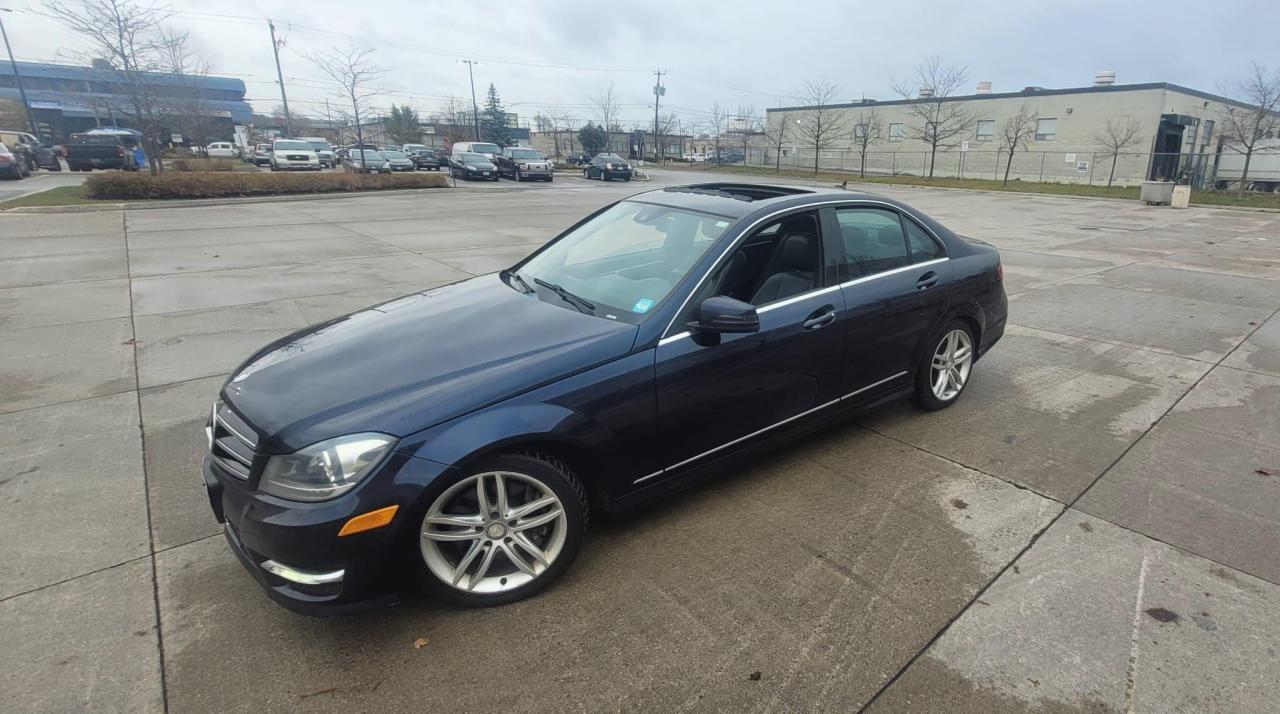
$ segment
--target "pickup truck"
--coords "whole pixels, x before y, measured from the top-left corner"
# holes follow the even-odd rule
[[[71,135],[70,141],[66,146],[68,168],[72,171],[89,171],[95,168],[113,168],[128,171],[138,171],[138,166],[133,154],[133,146],[128,144],[128,138],[124,135],[86,133]]]
[[[531,148],[513,146],[504,148],[501,153],[495,156],[493,160],[500,176],[508,176],[517,181],[522,181],[527,178],[540,178],[549,181],[553,181],[553,167],[551,161],[545,157],[538,151]]]

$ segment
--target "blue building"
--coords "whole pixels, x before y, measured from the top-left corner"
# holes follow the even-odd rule
[[[128,96],[120,92],[116,71],[112,69],[43,63],[17,62],[17,69],[33,115],[45,140],[54,143],[64,142],[69,134],[88,130],[97,126],[130,126]],[[231,140],[234,124],[249,124],[252,114],[251,106],[245,100],[245,84],[239,79],[219,77],[180,77],[175,74],[150,74],[162,116],[166,113],[165,98],[171,98],[175,104],[167,110],[177,112],[190,105],[190,92],[199,91],[200,106],[209,114],[213,130],[209,140]],[[18,86],[11,65],[0,62],[0,98],[20,101]]]

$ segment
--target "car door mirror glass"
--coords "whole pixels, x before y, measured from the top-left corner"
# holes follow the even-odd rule
[[[703,301],[699,308],[697,320],[687,324],[691,332],[716,334],[727,333],[750,333],[759,331],[759,319],[755,306],[739,300],[725,296],[713,296]]]

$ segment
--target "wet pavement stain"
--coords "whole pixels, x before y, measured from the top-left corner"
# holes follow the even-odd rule
[[[1149,616],[1161,623],[1175,623],[1179,621],[1180,617],[1177,613],[1164,608],[1149,608],[1144,612]]]

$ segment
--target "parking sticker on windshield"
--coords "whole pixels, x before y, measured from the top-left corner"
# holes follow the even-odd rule
[[[641,298],[634,303],[632,310],[637,313],[644,313],[651,309],[656,304],[654,300],[646,298]]]

